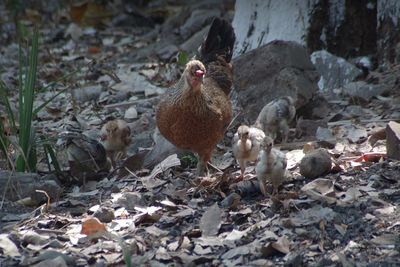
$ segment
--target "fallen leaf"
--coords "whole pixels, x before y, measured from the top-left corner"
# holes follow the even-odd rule
[[[0,234],[0,248],[4,256],[14,257],[18,257],[21,256],[16,245],[8,238],[8,234]]]
[[[327,202],[328,204],[332,204],[336,202],[335,194],[334,190],[333,183],[330,179],[319,178],[305,185],[301,188],[302,191],[312,199],[314,200],[318,200],[323,202]]]
[[[88,236],[92,236],[97,234],[100,233],[107,232],[106,226],[102,223],[96,218],[91,218],[89,219],[88,219],[82,223],[82,229],[80,233]]]
[[[206,212],[203,215],[200,221],[200,228],[202,231],[202,236],[213,236],[217,235],[221,225],[221,209],[219,208],[217,203],[215,203],[215,204],[208,208]]]

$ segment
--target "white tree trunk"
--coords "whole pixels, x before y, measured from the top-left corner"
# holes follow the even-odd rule
[[[233,21],[233,26],[235,29],[237,40],[234,56],[237,56],[274,40],[278,40],[295,41],[301,44],[305,45],[305,38],[309,25],[309,17],[315,5],[320,0],[254,0],[250,1],[244,0],[237,0],[235,7],[235,15]]]

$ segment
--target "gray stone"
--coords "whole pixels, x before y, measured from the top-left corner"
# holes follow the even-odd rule
[[[320,74],[321,76],[320,80],[318,83],[319,88],[324,91],[329,91],[336,88],[339,88],[349,83],[354,81],[358,77],[364,73],[354,65],[348,62],[344,59],[331,54],[324,50],[320,51],[316,51],[311,54],[311,60]]]
[[[296,108],[300,107],[306,104],[313,96],[317,91],[317,83],[319,76],[313,65],[305,48],[299,44],[294,42],[278,41],[273,42],[253,50],[234,59],[233,63],[234,81],[234,87],[238,95],[238,103],[246,110],[249,121],[254,121],[263,107],[269,102],[276,98],[283,96],[291,96],[297,99]]]
[[[193,35],[181,45],[180,44],[180,49],[188,53],[191,53],[196,52],[203,40],[207,33],[209,29],[209,26],[207,26],[205,27]]]
[[[173,44],[169,44],[158,50],[158,54],[161,59],[164,60],[168,60],[174,56],[178,51],[178,47],[177,46]]]
[[[344,85],[342,89],[344,94],[349,95],[355,97],[359,97],[366,100],[370,100],[373,96],[374,97],[378,96],[389,91],[389,89],[386,85],[382,84],[369,84],[363,81],[359,81],[355,82],[352,82],[346,85]]]
[[[316,131],[315,135],[317,139],[317,140],[322,141],[330,141],[335,138],[334,137],[332,134],[331,130],[327,129],[329,128],[318,127]]]
[[[135,107],[133,106],[129,108],[125,111],[125,113],[124,118],[128,120],[136,119],[138,117],[138,113]]]
[[[396,122],[392,121],[391,121],[387,124],[386,131],[386,143],[387,157],[395,159],[400,160],[400,124]]]
[[[313,151],[312,151],[304,156],[301,161],[300,164],[300,174],[307,178],[309,178],[313,179],[318,177],[327,173],[331,170],[332,162],[331,158],[327,151],[324,149],[317,149]]]
[[[193,11],[190,16],[186,21],[180,28],[180,33],[183,38],[186,39],[195,33],[202,29],[203,26],[211,22],[211,19],[220,15],[220,11],[217,9],[199,9]],[[197,44],[200,45],[200,43]]]

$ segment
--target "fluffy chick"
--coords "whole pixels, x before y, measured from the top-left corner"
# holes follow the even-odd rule
[[[271,136],[274,141],[277,137],[278,133],[280,133],[282,138],[282,142],[285,143],[287,142],[289,132],[289,128],[288,124],[292,121],[295,116],[296,110],[294,104],[294,100],[291,96],[286,96],[274,100],[265,105],[259,114],[254,126],[259,128],[263,130],[265,134]]]
[[[127,146],[131,143],[131,131],[129,127],[125,121],[120,119],[116,119],[108,122],[101,127],[101,140],[104,147],[107,153],[107,155],[110,159],[113,167],[117,166],[116,165],[116,159],[120,157],[126,157],[126,150]]]
[[[241,125],[238,129],[234,136],[233,141],[233,152],[235,157],[239,164],[241,171],[240,179],[242,179],[246,168],[247,162],[256,161],[260,150],[260,145],[263,140],[265,136],[264,132],[259,129],[254,127],[250,127],[246,125]]]
[[[82,133],[78,132],[64,131],[59,134],[56,146],[57,149],[66,151],[70,168],[70,172],[73,177],[77,178],[78,182],[85,184],[87,180],[97,179],[98,175],[103,172],[107,172],[111,168],[110,163],[107,159],[106,152],[102,144],[96,140]]]
[[[266,188],[266,181],[268,180],[273,186],[273,195],[276,194],[280,185],[284,180],[285,171],[286,171],[287,162],[285,154],[277,149],[273,148],[273,140],[270,136],[266,136],[263,140],[261,144],[261,149],[259,155],[258,161],[256,167],[256,172],[257,176],[260,186],[261,191],[265,196],[267,195]]]

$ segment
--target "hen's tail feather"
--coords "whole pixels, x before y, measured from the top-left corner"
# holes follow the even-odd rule
[[[199,60],[206,64],[209,62],[217,60],[218,57],[223,57],[228,64],[231,61],[235,39],[235,35],[234,30],[230,23],[223,19],[218,18],[214,18],[214,19],[206,37],[200,48],[200,55]]]

